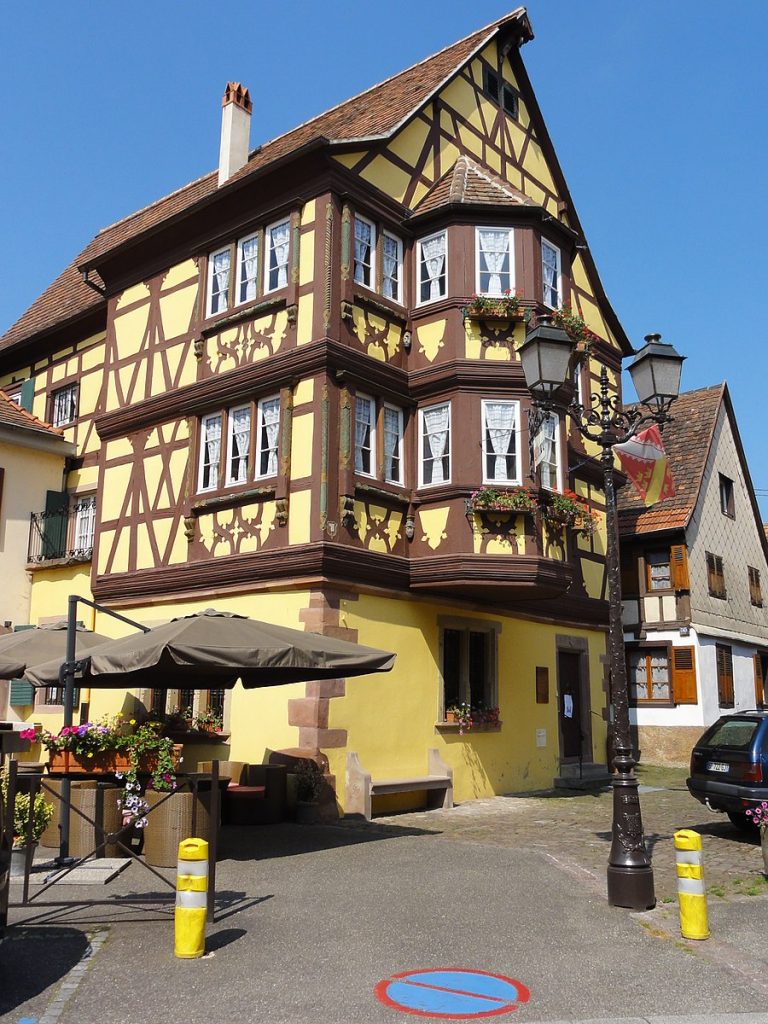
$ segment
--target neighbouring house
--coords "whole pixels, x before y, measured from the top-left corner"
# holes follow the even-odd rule
[[[64,612],[68,593],[82,594],[149,624],[210,605],[395,651],[399,657],[391,675],[244,692],[141,691],[145,706],[223,707],[225,738],[207,754],[261,762],[271,749],[300,748],[325,754],[344,810],[344,777],[350,754],[374,777],[424,775],[430,749],[453,769],[457,800],[549,787],[557,777],[604,772],[606,737],[606,601],[604,493],[596,453],[564,419],[550,414],[532,439],[527,433],[529,398],[517,352],[531,316],[571,308],[569,324],[582,341],[573,387],[588,395],[605,364],[618,392],[621,361],[632,349],[604,292],[519,51],[533,36],[525,9],[518,10],[272,141],[250,148],[252,102],[248,89],[230,82],[223,98],[220,168],[103,230],[0,340],[0,386],[29,388],[37,415],[48,417],[78,451],[64,482],[73,503],[95,501],[95,535],[90,563],[31,559],[31,622]],[[566,523],[547,514],[553,492],[570,490],[573,515]],[[123,694],[93,691],[91,715],[120,708]],[[111,634],[116,626],[98,611],[89,625]],[[463,728],[453,709],[471,708],[472,729]]]
[[[672,407],[673,421],[665,426],[663,435],[677,494],[647,508],[629,483],[618,492],[622,563],[623,614],[632,715],[643,759],[649,762],[687,764],[694,741],[721,713],[765,707],[768,666],[768,612],[764,591],[768,578],[768,547],[726,383],[682,394]]]
[[[35,561],[54,560],[72,538],[66,533],[68,518],[63,508],[72,500],[62,494],[62,485],[76,448],[64,435],[63,430],[40,420],[24,407],[31,399],[31,385],[0,391],[0,577],[4,581],[0,599],[0,624],[4,632],[30,623],[31,578],[27,563]],[[0,720],[18,718],[36,702],[40,704],[46,699],[43,693],[35,695],[30,684],[0,680]],[[93,527],[91,523],[88,562],[92,545]],[[74,517],[70,527],[77,533]]]

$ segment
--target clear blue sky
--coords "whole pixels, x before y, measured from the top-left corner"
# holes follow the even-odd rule
[[[686,354],[684,389],[728,381],[764,518],[768,520],[768,445],[765,441],[766,326],[761,313],[765,273],[768,62],[764,53],[768,14],[766,0],[743,0],[730,6],[708,0],[531,0],[528,6],[536,38],[522,53],[609,297],[635,346],[653,329]],[[348,0],[220,5],[206,0],[135,0],[130,4],[44,1],[6,10],[0,67],[2,200],[0,226],[4,267],[0,280],[0,332],[6,329],[102,227],[216,167],[222,91],[228,78],[249,85],[254,102],[251,145],[267,140],[462,37],[513,8],[504,0],[390,0],[382,5]]]

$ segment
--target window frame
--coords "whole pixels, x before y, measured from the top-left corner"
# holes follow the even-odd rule
[[[718,703],[718,707],[735,707],[734,694],[733,655],[731,645],[716,643],[715,647]],[[721,671],[728,668],[728,671]]]
[[[734,483],[733,479],[728,477],[721,473],[718,473],[719,481],[719,493],[720,509],[722,514],[731,519],[735,520],[735,510]]]
[[[756,568],[751,566],[747,566],[748,572],[748,585],[750,597],[750,603],[752,606],[762,608],[763,602],[760,571]]]
[[[253,480],[262,480],[274,477],[279,473],[280,443],[280,434],[282,423],[282,408],[279,394],[273,394],[257,399],[254,418],[252,408],[252,417],[256,423],[256,430],[253,441],[254,446],[253,475]],[[262,435],[266,435],[266,424],[264,418],[264,408],[266,404],[276,402],[278,411],[277,426],[277,442],[274,449],[275,453],[275,472],[261,471],[262,456],[272,450],[271,446],[262,447]]]
[[[542,420],[541,424],[534,437],[534,472],[537,474],[539,486],[544,490],[562,492],[563,488],[562,483],[562,448],[560,432],[561,423],[559,414],[553,411],[549,411]],[[554,419],[555,423],[556,485],[553,487],[543,483],[539,469],[543,460],[538,458],[536,451],[536,440],[543,429],[545,422],[550,419]]]
[[[230,243],[209,252],[207,259],[206,313],[206,319],[213,317],[222,316],[232,309],[233,275],[233,245]],[[229,254],[230,261],[229,274],[226,293],[226,306],[222,309],[213,310],[213,289],[215,258],[225,252]]]
[[[378,234],[376,222],[356,211],[353,216],[353,241],[352,264],[352,276],[354,284],[373,292],[377,292],[377,252]],[[368,226],[371,230],[370,251],[370,263],[368,267],[369,282],[359,281],[356,276],[356,272],[358,265],[365,268],[366,264],[357,260],[356,251],[357,236],[356,231],[356,225],[358,221]]]
[[[503,298],[506,294],[515,295],[515,274],[514,227],[483,225],[475,225],[475,245],[474,249],[475,263],[475,288],[476,294],[494,298]],[[509,284],[508,289],[502,288],[499,295],[481,289],[480,244],[480,231],[494,231],[502,233],[506,232],[509,237],[509,247],[508,251],[509,261]],[[491,273],[484,270],[482,273]]]
[[[79,417],[79,382],[73,381],[56,389],[51,392],[51,412],[50,421],[53,426],[58,428],[70,426],[78,421]],[[73,396],[71,404],[72,415],[66,419],[57,419],[57,411],[58,397],[70,392]]]
[[[226,427],[227,437],[226,458],[224,478],[224,487],[230,487],[238,486],[248,482],[252,462],[253,440],[253,412],[252,403],[248,402],[228,408],[226,412]],[[248,439],[248,448],[246,458],[245,480],[233,480],[231,471],[233,455],[234,437],[234,418],[233,414],[244,409],[248,410],[249,416]]]
[[[560,248],[542,236],[540,245],[541,253],[542,297],[542,302],[550,309],[556,309],[562,307],[563,301],[562,253]],[[544,257],[544,253],[545,247],[555,253],[556,259],[556,293],[557,302],[553,304],[549,302],[546,296],[546,288],[544,276],[544,270],[545,266]]]
[[[441,486],[451,483],[452,469],[452,402],[448,400],[427,406],[419,407],[418,412],[418,448],[419,452],[418,467],[418,485],[419,489]],[[447,406],[448,412],[447,437],[446,451],[440,458],[448,460],[448,476],[440,481],[425,482],[424,471],[425,465],[424,440],[427,435],[425,431],[425,414],[429,411]]]
[[[226,428],[228,433],[228,426],[225,426],[226,414],[224,410],[201,415],[199,422],[197,488],[195,493],[206,493],[220,489],[221,485],[222,458],[222,446],[221,442]],[[205,486],[203,482],[205,467],[204,455],[206,442],[205,423],[217,418],[220,422],[219,445],[220,443],[219,459],[214,483]]]
[[[356,475],[372,479],[376,479],[377,451],[377,432],[376,428],[377,412],[376,401],[372,396],[358,391],[355,395],[355,414],[354,418],[355,430],[353,458],[354,471]],[[357,434],[358,410],[363,404],[367,404],[370,413],[369,426],[369,442],[367,448],[357,445]],[[357,450],[369,452],[369,471],[357,468]]]
[[[403,304],[403,282],[404,260],[404,247],[403,240],[393,233],[382,227],[381,236],[381,244],[382,248],[381,252],[380,293],[384,298],[401,305]],[[384,240],[388,238],[396,243],[397,255],[396,259],[397,271],[397,292],[396,296],[390,296],[385,294],[384,287],[385,276],[384,269],[385,265],[384,248]]]
[[[646,594],[667,593],[674,590],[672,579],[672,563],[670,551],[667,547],[667,549],[648,550],[644,555],[645,567]],[[669,582],[668,586],[660,587],[654,587],[653,582],[652,569],[654,564],[667,566]],[[662,559],[655,563],[651,561],[654,557]]]
[[[382,447],[382,475],[385,482],[399,486],[405,486],[405,457],[404,444],[405,416],[403,408],[387,401],[382,401],[382,421],[381,425]],[[398,417],[398,428],[397,457],[399,469],[399,479],[394,479],[387,475],[385,440],[386,428],[386,410],[394,411]]]
[[[96,518],[96,491],[75,495],[75,503],[72,509],[74,514],[73,537],[73,551],[79,555],[92,554],[95,540]],[[81,525],[86,523],[86,531],[83,537],[90,544],[79,545]]]
[[[289,283],[289,272],[291,256],[291,217],[284,217],[265,226],[264,231],[263,254],[263,295],[272,294],[287,287]],[[277,284],[273,287],[269,286],[271,267],[271,255],[274,250],[271,244],[272,232],[283,225],[288,225],[288,247],[285,265],[286,273],[286,284]],[[279,273],[282,264],[278,264],[274,269]]]
[[[522,486],[523,481],[521,460],[521,413],[519,400],[484,398],[481,401],[481,441],[482,481],[484,485],[500,484],[516,486]],[[512,429],[513,447],[513,456],[507,454],[506,458],[514,457],[515,473],[514,477],[504,479],[490,478],[487,473],[487,459],[497,457],[497,453],[487,450],[486,445],[488,429],[486,421],[486,408],[490,405],[508,405],[514,407],[514,425]]]
[[[448,270],[449,264],[448,241],[448,230],[445,228],[416,240],[416,306],[421,307],[445,299],[448,295]],[[425,262],[423,255],[423,245],[442,235],[445,239],[444,265],[441,276],[444,280],[444,290],[439,296],[421,299],[422,284],[431,284],[431,280],[422,281],[421,267]]]
[[[485,664],[487,677],[483,682],[482,704],[486,708],[498,708],[499,700],[499,636],[501,632],[501,624],[487,620],[448,616],[438,616],[439,674],[439,702],[438,713],[440,722],[445,723],[448,704],[446,699],[445,644],[445,632],[450,631],[462,634],[460,641],[459,677],[459,695],[457,703],[467,703],[471,706],[477,706],[478,700],[472,701],[470,670],[470,634],[483,634],[485,638]]]
[[[261,230],[256,230],[238,239],[235,246],[235,269],[232,308],[245,305],[258,299],[260,295],[259,287],[260,279],[260,266],[262,255],[263,238]],[[256,258],[256,270],[254,279],[255,295],[251,298],[240,299],[241,288],[244,282],[242,275],[243,257],[243,246],[251,240],[255,240],[257,245]]]
[[[628,647],[626,653],[627,687],[631,706],[642,706],[657,705],[669,706],[674,705],[673,661],[670,646],[666,644],[651,644],[639,646]],[[667,696],[654,697],[651,659],[658,656],[661,651],[666,661],[667,681]],[[635,657],[646,659],[646,696],[641,698],[634,694],[635,685],[632,673],[633,666],[632,661]]]

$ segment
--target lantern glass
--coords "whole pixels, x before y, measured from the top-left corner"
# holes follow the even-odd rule
[[[544,327],[535,329],[521,347],[519,352],[523,370],[528,388],[534,396],[547,398],[564,385],[568,377],[570,363],[574,347],[573,342],[562,329]]]
[[[663,404],[677,398],[679,394],[682,365],[685,357],[680,356],[671,344],[659,342],[659,335],[648,335],[646,339],[646,345],[639,352],[634,362],[630,365],[629,370],[639,401],[644,404]]]

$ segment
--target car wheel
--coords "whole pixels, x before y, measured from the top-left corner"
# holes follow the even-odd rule
[[[739,812],[727,811],[727,815],[733,825],[737,828],[743,831],[754,831],[756,827],[752,821],[751,817],[744,812]]]

